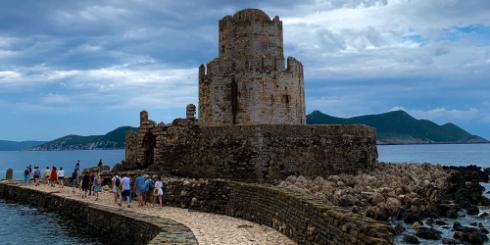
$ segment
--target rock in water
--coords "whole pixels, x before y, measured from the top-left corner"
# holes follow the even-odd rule
[[[485,241],[488,241],[488,237],[480,232],[476,231],[471,231],[467,232],[463,231],[456,231],[454,235],[454,238],[467,243],[477,245],[484,244]]]
[[[404,232],[406,229],[402,226],[404,225],[398,224],[397,224],[394,229],[395,230],[395,234],[399,235],[400,234]]]
[[[461,243],[453,239],[449,238],[442,238],[442,244],[459,244]]]
[[[409,244],[418,244],[420,243],[417,237],[410,235],[404,235],[403,240],[405,242]]]
[[[421,227],[417,230],[416,234],[418,237],[429,240],[437,240],[441,239],[441,232],[435,229],[427,227]]]
[[[478,215],[479,213],[479,208],[477,206],[473,205],[469,205],[467,208],[467,213],[470,215]]]

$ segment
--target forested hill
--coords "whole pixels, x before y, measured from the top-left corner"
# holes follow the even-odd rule
[[[424,143],[489,143],[486,139],[476,135],[472,135],[463,129],[452,123],[448,123],[440,125],[428,120],[414,118],[404,111],[394,111],[382,114],[358,116],[359,117],[344,118],[334,117],[323,113],[319,111],[314,111],[307,116],[307,124],[364,124],[376,128],[377,132],[377,139],[379,144],[401,144]]]
[[[84,150],[107,149],[120,149],[124,148],[125,142],[125,136],[127,132],[131,131],[135,131],[137,128],[126,126],[116,129],[104,135],[81,136],[79,135],[68,135],[43,144],[37,146],[32,148],[32,150],[39,150],[37,151],[46,150]]]

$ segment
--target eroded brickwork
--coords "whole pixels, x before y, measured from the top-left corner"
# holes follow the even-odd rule
[[[208,126],[231,125],[278,124],[293,124],[300,125],[306,123],[305,112],[303,67],[301,63],[292,57],[288,57],[286,67],[283,51],[283,34],[282,23],[277,16],[272,19],[260,10],[252,9],[247,9],[238,12],[232,16],[227,16],[219,21],[219,57],[204,65],[199,68],[199,118],[202,125]]]

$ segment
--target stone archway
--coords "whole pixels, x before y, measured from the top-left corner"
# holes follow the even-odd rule
[[[144,150],[143,161],[142,163],[145,168],[154,164],[154,150],[156,146],[156,136],[150,131],[148,131],[144,136],[143,141],[143,145],[142,145]]]

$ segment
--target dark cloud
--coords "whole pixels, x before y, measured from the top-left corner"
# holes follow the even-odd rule
[[[72,128],[57,124],[65,117],[93,120],[96,126],[99,118],[106,120],[104,131],[125,124],[136,124],[138,110],[145,109],[152,111],[155,118],[169,121],[174,117],[181,115],[186,104],[197,100],[197,66],[212,60],[217,54],[218,20],[241,9],[251,7],[264,9],[271,17],[279,15],[284,23],[286,55],[296,56],[305,66],[306,87],[308,110],[318,109],[337,115],[351,115],[383,112],[395,107],[402,107],[421,115],[443,120],[441,114],[447,112],[455,117],[445,117],[464,125],[474,132],[490,137],[490,133],[486,127],[490,110],[488,99],[490,68],[490,3],[486,0],[473,1],[337,0],[324,1],[318,0],[294,1],[290,0],[252,1],[205,0],[197,2],[164,0],[160,1],[129,0],[45,1],[26,0],[22,1],[3,1],[0,10],[0,111],[12,117],[11,121],[41,121],[46,130],[30,131],[23,136],[10,134],[17,125],[4,122],[2,134],[11,139],[53,138],[71,130],[75,133],[93,132],[90,126],[79,126]],[[471,115],[471,125],[462,115]],[[112,114],[111,119],[107,118],[104,113]]]

